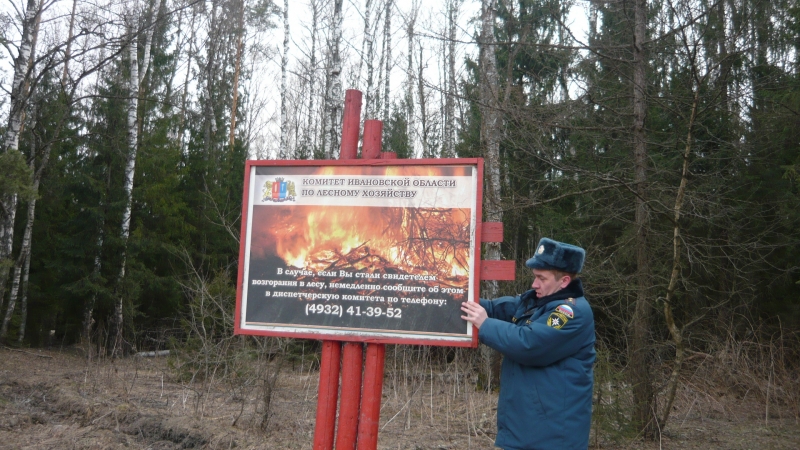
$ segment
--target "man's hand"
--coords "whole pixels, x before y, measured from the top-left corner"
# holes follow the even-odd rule
[[[461,304],[461,309],[467,315],[462,315],[461,318],[473,324],[477,328],[479,329],[484,321],[488,318],[486,311],[479,303],[466,301]]]

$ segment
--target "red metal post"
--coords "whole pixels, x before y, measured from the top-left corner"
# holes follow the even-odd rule
[[[339,383],[339,377],[341,362],[341,343],[337,341],[323,341],[323,346],[321,358],[320,376],[313,450],[333,450]],[[340,154],[340,159],[357,159],[358,135],[359,137],[362,93],[357,90],[346,90]],[[342,397],[353,394],[343,389]],[[359,367],[358,371],[360,376],[361,368]],[[359,366],[361,365],[361,361],[359,356]]]
[[[356,159],[357,155],[360,125],[360,116],[362,101],[362,94],[360,90],[348,89],[345,95],[345,103],[344,107],[340,155],[339,159]]]
[[[361,408],[358,425],[358,439],[357,446],[358,450],[375,450],[377,446],[378,430],[380,415],[385,359],[385,344],[368,343],[367,347],[361,403]],[[364,150],[362,155],[364,159],[370,158],[389,159],[395,159],[397,155],[393,152],[382,152],[382,131],[383,125],[381,121],[371,120],[365,122],[364,135]]]
[[[344,357],[342,373],[341,404],[339,410],[338,429],[336,443],[336,449],[354,450],[357,435],[358,419],[358,413],[361,395],[361,377],[363,362],[362,358],[363,352],[361,343],[347,342],[344,349]],[[362,95],[361,91],[351,89],[346,91],[342,135],[342,144],[339,159],[357,159],[357,154],[360,126],[360,116]]]
[[[380,158],[382,143],[381,141],[382,137],[383,122],[379,120],[365,120],[364,125],[362,155],[362,159],[376,159]]]
[[[336,412],[338,394],[341,348],[340,342],[334,341],[323,341],[322,356],[320,368],[320,381],[318,391],[318,397],[313,448],[317,450],[333,450]]]
[[[358,450],[375,450],[377,446],[378,430],[380,415],[385,359],[385,345],[369,343],[367,347],[362,401],[358,431]]]
[[[341,384],[342,394],[340,399],[336,445],[336,450],[355,450],[358,426],[362,378],[363,348],[361,342],[345,342],[343,350],[341,377]]]

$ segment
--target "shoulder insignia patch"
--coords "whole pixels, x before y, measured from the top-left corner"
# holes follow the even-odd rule
[[[570,306],[565,304],[566,305],[559,305],[556,309],[556,311],[560,312],[566,316],[570,319],[574,318],[574,313],[572,308]]]
[[[566,315],[557,311],[553,311],[550,315],[547,320],[547,326],[557,329],[561,329],[569,320]]]

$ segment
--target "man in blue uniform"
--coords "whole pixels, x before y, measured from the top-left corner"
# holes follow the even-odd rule
[[[463,318],[479,328],[479,341],[505,355],[502,366],[497,416],[498,431],[495,445],[507,450],[538,449],[587,449],[591,422],[595,331],[592,311],[584,295],[581,280],[577,278],[585,259],[585,251],[580,247],[544,238],[537,245],[536,254],[525,263],[532,270],[534,278],[532,289],[516,297],[502,297],[492,301],[481,299],[480,303],[466,302],[462,304]]]

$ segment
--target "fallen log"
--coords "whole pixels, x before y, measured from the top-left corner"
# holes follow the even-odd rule
[[[151,351],[139,352],[134,356],[141,357],[152,357],[169,356],[170,352],[170,350],[161,350],[159,351]]]

